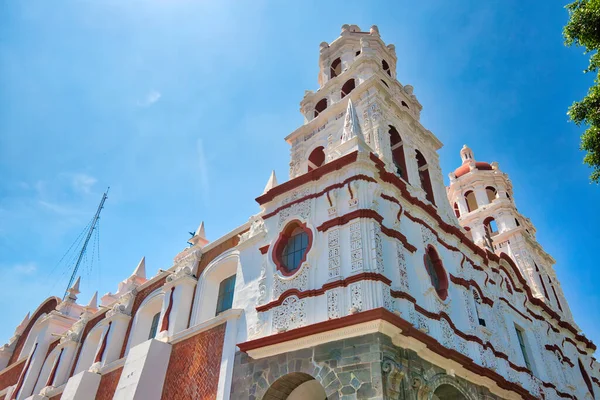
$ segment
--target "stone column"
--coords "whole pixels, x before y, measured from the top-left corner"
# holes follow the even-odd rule
[[[162,318],[160,326],[160,331],[157,338],[166,342],[167,338],[188,328],[188,324],[190,312],[192,305],[197,279],[193,277],[191,267],[180,267],[175,272],[168,276],[162,290],[164,294],[162,312],[161,311]]]

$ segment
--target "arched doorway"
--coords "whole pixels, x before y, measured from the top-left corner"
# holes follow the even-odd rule
[[[442,384],[436,388],[434,392],[433,399],[446,400],[467,400],[467,397],[460,392],[456,387],[449,384]]]
[[[324,389],[320,382],[307,373],[295,372],[286,375],[278,379],[272,384],[264,395],[263,400],[327,400],[326,394]]]

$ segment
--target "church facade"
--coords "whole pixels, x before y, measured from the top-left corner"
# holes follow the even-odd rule
[[[144,259],[114,292],[80,305],[78,280],[64,299],[49,297],[16,328],[14,336],[0,350],[0,400],[179,399],[418,399],[600,399],[600,365],[593,356],[596,347],[577,327],[553,269],[554,260],[536,240],[534,224],[516,210],[510,179],[493,163],[477,161],[467,145],[460,151],[461,163],[450,175],[450,187],[445,187],[437,153],[443,144],[419,122],[422,107],[410,86],[397,81],[395,46],[383,43],[376,25],[364,33],[355,25],[344,25],[340,37],[319,47],[319,90],[306,92],[300,106],[306,122],[284,139],[291,145],[289,180],[279,184],[273,172],[257,202],[262,210],[233,231],[212,242],[207,239],[202,224],[190,241],[190,246],[175,256],[173,266],[147,278]]]

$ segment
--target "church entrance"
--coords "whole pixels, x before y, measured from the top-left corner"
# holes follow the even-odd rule
[[[310,375],[299,372],[295,372],[286,375],[278,379],[272,384],[264,395],[263,400],[327,400],[326,394],[324,389],[320,382],[316,380]]]
[[[458,389],[451,385],[447,384],[443,384],[438,386],[434,392],[433,399],[438,400],[468,400]]]

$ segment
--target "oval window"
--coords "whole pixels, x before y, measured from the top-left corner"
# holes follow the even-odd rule
[[[430,277],[431,283],[441,300],[445,300],[448,295],[448,279],[441,260],[437,252],[432,246],[428,246],[425,252],[424,258],[424,262],[427,272]]]
[[[273,254],[275,264],[282,274],[288,276],[294,274],[301,266],[306,259],[307,254],[310,249],[312,242],[312,232],[306,225],[298,221],[291,221],[284,229],[281,233],[275,245]]]

